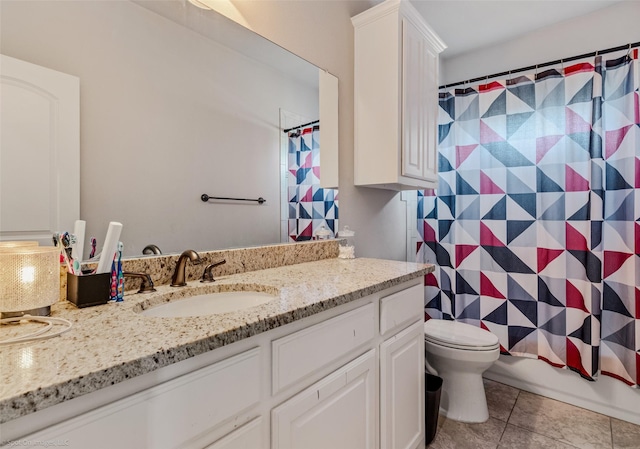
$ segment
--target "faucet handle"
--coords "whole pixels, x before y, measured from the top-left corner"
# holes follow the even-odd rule
[[[222,259],[222,260],[212,263],[208,265],[207,266],[204,271],[200,282],[204,283],[213,282],[216,280],[213,277],[213,268],[226,263],[226,259]]]
[[[142,279],[141,280],[140,288],[137,293],[144,293],[155,292],[154,284],[150,274],[146,273],[142,273],[130,272],[126,271],[122,274],[126,277],[134,277]]]

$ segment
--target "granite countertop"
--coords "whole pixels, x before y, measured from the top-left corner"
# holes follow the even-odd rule
[[[51,339],[0,347],[0,423],[5,422],[192,357],[369,295],[433,271],[433,266],[414,263],[360,258],[348,260],[333,258],[323,260],[217,277],[215,284],[202,284],[197,281],[189,282],[186,287],[174,288],[165,285],[158,287],[154,294],[126,294],[124,302],[79,309],[65,301],[52,306],[52,316],[64,318],[74,323],[70,331]],[[164,302],[169,294],[173,299],[225,289],[234,284],[251,284],[253,288],[277,294],[277,298],[265,304],[236,312],[209,316],[181,318],[159,318],[140,315],[139,311],[155,303]]]

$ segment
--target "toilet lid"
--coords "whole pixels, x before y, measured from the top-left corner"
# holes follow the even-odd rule
[[[441,344],[452,347],[458,347],[472,349],[488,349],[498,347],[498,337],[490,332],[478,327],[464,323],[447,320],[431,319],[424,323],[424,330],[425,338],[437,344]]]

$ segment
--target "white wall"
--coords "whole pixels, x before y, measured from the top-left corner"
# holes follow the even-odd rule
[[[622,1],[590,14],[584,15],[568,21],[541,29],[505,43],[463,54],[457,57],[442,61],[440,85],[447,84],[547,62],[640,41],[640,1]],[[469,39],[473,39],[473,29],[467,30]],[[552,8],[552,1],[548,7]]]
[[[1,53],[80,77],[81,117],[81,217],[87,221],[87,235],[103,240],[108,222],[113,220],[122,222],[125,253],[138,255],[147,243],[157,243],[165,253],[181,251],[188,248],[213,249],[279,242],[280,238],[280,108],[314,118],[318,116],[318,92],[266,65],[258,63],[137,5],[126,1],[1,1]],[[267,198],[265,205],[201,203],[201,193],[229,197]]]

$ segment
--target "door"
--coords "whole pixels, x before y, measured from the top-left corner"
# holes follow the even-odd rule
[[[375,349],[374,348],[272,410],[272,449],[372,449],[376,447],[376,397],[375,376],[376,365]]]
[[[73,230],[74,223],[79,217],[79,78],[0,54],[0,56],[0,240],[11,240],[22,239],[37,240],[50,245],[53,232]]]
[[[424,347],[423,322],[419,321],[384,342],[380,347],[380,405],[381,449],[411,449],[424,444],[424,409],[425,405],[424,378]]]

